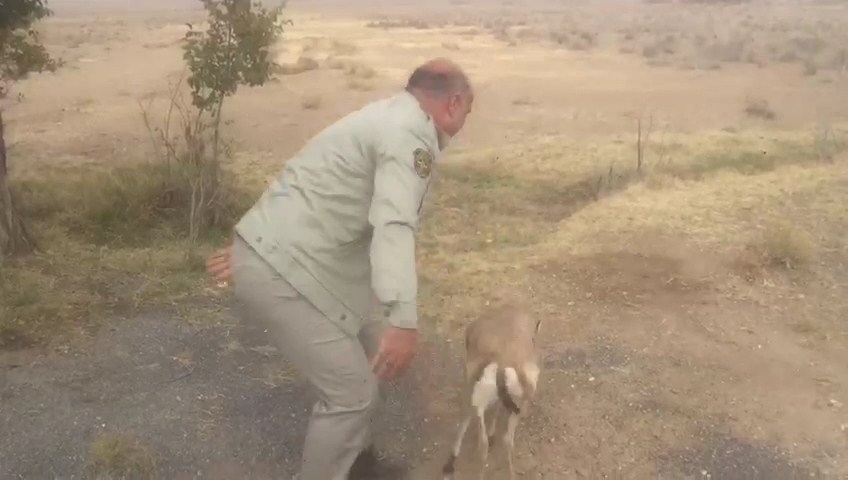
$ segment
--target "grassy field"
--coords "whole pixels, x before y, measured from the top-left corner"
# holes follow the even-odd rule
[[[0,280],[0,349],[7,355],[71,354],[84,349],[106,329],[119,329],[148,311],[164,312],[194,326],[230,322],[226,292],[209,288],[202,261],[290,155],[326,124],[369,101],[398,91],[412,67],[433,56],[448,56],[465,67],[478,93],[473,114],[439,167],[436,187],[428,197],[419,250],[423,328],[435,343],[460,339],[462,327],[498,287],[530,292],[535,312],[546,319],[546,378],[540,406],[519,436],[519,463],[527,478],[682,478],[674,474],[724,478],[840,478],[848,473],[845,403],[848,399],[848,269],[848,164],[844,150],[848,128],[848,34],[839,28],[848,21],[848,7],[834,3],[582,2],[570,6],[461,2],[424,8],[387,7],[376,13],[343,5],[319,4],[291,5],[293,23],[276,51],[281,67],[273,84],[241,91],[225,109],[232,148],[226,196],[215,232],[190,248],[185,213],[171,195],[142,118],[143,106],[157,123],[164,115],[169,89],[182,70],[179,43],[187,21],[197,22],[199,12],[165,7],[123,11],[104,3],[95,13],[69,1],[42,28],[48,47],[68,63],[58,73],[35,76],[18,86],[23,101],[5,105],[11,170],[20,203],[41,249],[38,255],[3,264]],[[116,471],[121,441],[91,437],[89,466]],[[445,386],[427,396],[430,412],[449,416],[454,390]],[[451,422],[432,428],[434,442],[450,441]]]

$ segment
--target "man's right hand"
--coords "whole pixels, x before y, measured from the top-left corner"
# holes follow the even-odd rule
[[[227,287],[231,282],[232,277],[231,264],[231,252],[232,240],[229,240],[224,248],[213,251],[206,259],[206,264],[207,272],[212,276],[219,287]]]

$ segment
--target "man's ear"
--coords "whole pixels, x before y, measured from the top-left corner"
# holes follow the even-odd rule
[[[452,94],[449,98],[448,104],[450,111],[452,114],[458,111],[462,108],[462,104],[463,100],[460,94]]]

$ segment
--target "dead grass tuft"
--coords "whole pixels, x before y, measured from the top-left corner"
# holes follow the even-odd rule
[[[358,78],[350,78],[347,83],[348,88],[355,91],[370,91],[374,89],[374,85],[370,82],[366,80]]]
[[[333,56],[328,56],[326,60],[326,64],[327,68],[334,70],[344,70],[349,63],[349,60],[340,59]]]
[[[345,66],[345,72],[347,76],[366,80],[375,77],[377,73],[375,69],[367,65],[362,64],[358,63],[350,63]]]
[[[155,458],[148,450],[128,435],[114,433],[100,434],[92,443],[89,452],[88,470],[93,477],[99,480],[146,480],[155,478]]]
[[[340,70],[344,72],[346,76],[352,79],[368,80],[377,76],[377,71],[372,67],[363,63],[354,60],[337,58],[331,56],[326,60],[327,67],[334,70]]]
[[[654,59],[661,56],[666,56],[673,55],[678,49],[676,36],[671,35],[667,35],[658,39],[657,39],[646,45],[642,49],[642,55],[648,59]]]
[[[297,61],[293,63],[282,64],[275,66],[275,73],[283,75],[295,75],[318,69],[320,66],[318,61],[311,57],[305,56],[300,56]]]
[[[754,97],[746,97],[744,112],[749,116],[759,118],[766,120],[773,120],[776,118],[776,114],[769,104],[768,101],[762,98]]]
[[[597,34],[593,32],[576,30],[570,31],[555,30],[550,32],[549,37],[552,42],[565,47],[569,49],[578,51],[589,50],[593,48],[597,45]],[[528,33],[524,33],[525,39]],[[529,30],[522,30],[523,33]]]
[[[330,46],[330,51],[332,55],[352,55],[358,51],[357,45],[353,43],[341,41],[334,38]]]
[[[765,276],[769,269],[777,268],[783,270],[797,270],[810,264],[815,258],[817,247],[812,237],[797,225],[793,225],[784,220],[771,222],[756,238],[750,240],[736,257],[733,262],[734,267],[741,276],[750,283]],[[810,333],[797,330],[796,333]]]
[[[370,28],[391,29],[407,28],[420,29],[428,29],[433,28],[428,22],[418,19],[383,19],[379,20],[367,22],[366,27]]]
[[[746,50],[748,47],[748,39],[740,35],[724,40],[720,40],[707,46],[703,49],[703,53],[708,60],[723,63],[736,63],[740,62],[745,58]]]
[[[791,270],[807,265],[813,260],[815,252],[815,243],[808,233],[784,221],[771,224],[764,230],[758,242],[753,246],[760,251],[767,265],[775,266]]]
[[[512,104],[516,106],[534,106],[539,104],[535,101],[526,97],[520,97],[513,100]]]

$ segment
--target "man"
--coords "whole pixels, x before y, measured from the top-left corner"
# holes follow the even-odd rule
[[[263,326],[286,357],[309,380],[318,397],[310,418],[301,465],[300,480],[343,480],[374,463],[370,427],[379,398],[377,382],[394,379],[406,369],[415,355],[417,333],[415,236],[421,209],[437,158],[450,139],[462,129],[473,102],[473,90],[461,69],[448,59],[434,59],[414,70],[403,92],[372,103],[348,115],[321,132],[285,164],[282,174],[238,223],[231,247],[210,257],[207,268],[221,284],[233,280],[236,299],[243,305],[246,318]],[[382,318],[371,319],[373,295],[378,299]],[[362,478],[379,479],[376,468],[362,473]]]

